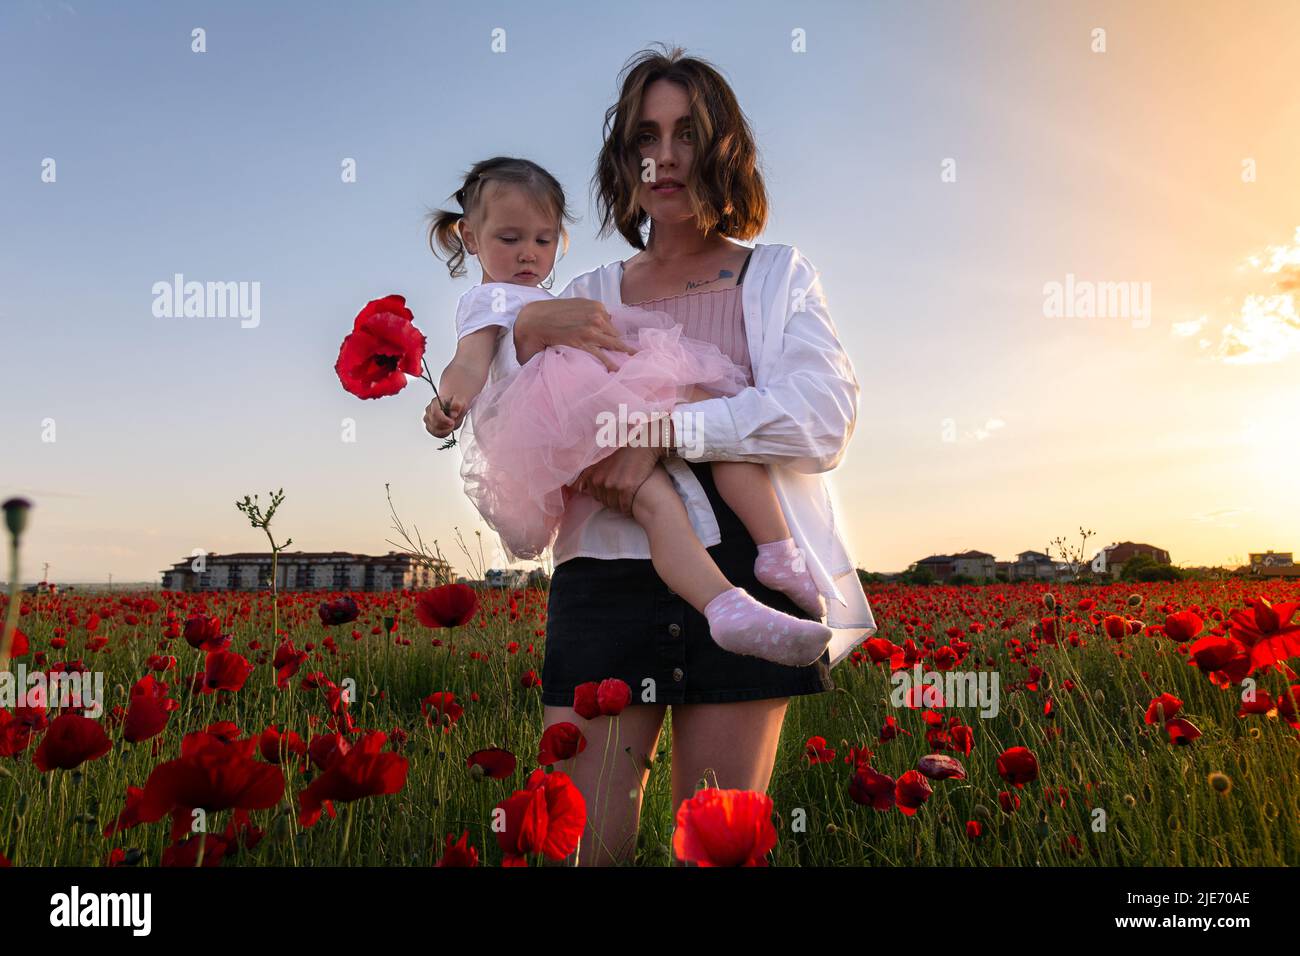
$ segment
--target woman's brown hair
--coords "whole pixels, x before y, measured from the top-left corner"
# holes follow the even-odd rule
[[[461,187],[451,196],[461,208],[460,212],[437,209],[429,214],[428,242],[435,256],[442,258],[445,254],[451,277],[465,276],[464,260],[467,254],[460,231],[460,220],[471,217],[478,221],[481,217],[486,186],[490,182],[522,186],[528,191],[541,208],[554,215],[558,221],[563,247],[567,250],[568,234],[563,223],[575,221],[568,209],[564,191],[557,179],[539,165],[526,159],[507,157],[495,157],[474,164],[467,174]]]
[[[605,113],[604,140],[592,182],[601,224],[600,237],[617,231],[636,249],[645,249],[641,231],[649,217],[636,200],[641,182],[641,158],[637,140],[639,119],[646,88],[662,78],[680,85],[687,92],[697,145],[686,190],[701,229],[747,241],[762,232],[768,216],[768,201],[753,133],[731,87],[716,68],[702,59],[686,56],[683,49],[644,49],[630,59],[619,74],[620,96]]]

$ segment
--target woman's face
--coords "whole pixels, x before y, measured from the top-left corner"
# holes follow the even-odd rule
[[[676,222],[690,219],[694,217],[685,186],[689,179],[696,142],[686,91],[679,85],[664,78],[651,83],[646,89],[637,126],[636,141],[641,157],[641,181],[638,188],[638,202],[653,221]]]

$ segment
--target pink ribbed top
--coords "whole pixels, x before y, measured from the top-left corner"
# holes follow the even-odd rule
[[[663,297],[627,304],[648,310],[666,312],[682,325],[685,336],[713,344],[743,369],[748,383],[753,385],[753,379],[745,330],[741,296],[742,286],[737,285],[721,289]]]

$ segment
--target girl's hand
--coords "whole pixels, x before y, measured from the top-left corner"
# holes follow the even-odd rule
[[[514,325],[514,337],[517,361],[522,365],[545,347],[563,345],[586,350],[595,356],[612,372],[617,366],[603,353],[606,349],[634,354],[635,349],[626,344],[612,322],[604,305],[596,300],[573,298],[558,298],[553,300],[529,303],[521,309]]]
[[[461,425],[466,411],[465,403],[452,395],[448,400],[448,411],[444,412],[442,406],[437,398],[432,399],[425,411],[424,420],[426,430],[435,437],[441,439],[446,438]]]

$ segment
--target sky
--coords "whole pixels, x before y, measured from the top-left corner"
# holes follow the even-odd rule
[[[344,392],[333,370],[340,342],[364,302],[393,292],[407,296],[436,373],[454,351],[453,305],[479,276],[453,280],[424,244],[424,213],[445,203],[472,162],[500,153],[530,157],[559,177],[580,217],[556,284],[633,252],[621,238],[596,240],[588,186],[620,66],[651,41],[674,43],[717,64],[732,85],[757,137],[773,211],[762,241],[794,244],[819,268],[830,313],[863,389],[850,449],[830,479],[857,566],[891,572],[929,554],[976,548],[1006,559],[1091,528],[1088,550],[1123,539],[1154,543],[1183,565],[1243,563],[1251,550],[1299,551],[1300,296],[1300,6],[1293,2],[694,3],[101,3],[12,0],[0,8],[0,494],[33,500],[20,578],[71,581],[144,581],[193,553],[265,549],[267,540],[234,507],[243,495],[285,489],[273,528],[296,549],[382,553],[394,547],[386,485],[400,517],[464,571],[457,532],[497,567],[491,534],[462,493],[457,450],[441,451],[420,420],[432,390],[416,378],[398,396],[363,402]],[[258,290],[257,320],[160,314],[155,288],[176,276]]]

